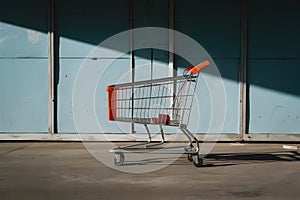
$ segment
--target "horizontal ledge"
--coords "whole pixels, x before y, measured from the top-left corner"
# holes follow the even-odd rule
[[[41,133],[0,133],[0,140],[3,141],[79,141],[94,141],[105,142],[110,141],[114,142],[131,141],[147,141],[147,134],[128,134],[118,133],[120,134],[112,133],[101,134],[93,133],[84,133],[80,134],[76,133],[59,133],[55,134]],[[300,142],[300,134],[246,134],[242,140],[239,134],[223,134],[219,135],[215,134],[209,134],[210,137],[214,138],[218,138],[217,141],[222,142],[242,141],[249,142]],[[165,134],[166,141],[174,141],[188,141],[184,134]],[[206,134],[194,134],[196,138],[202,141],[209,141],[209,139],[205,140]],[[160,134],[153,134],[153,141],[160,141],[161,139]],[[174,139],[175,135],[177,137]]]
[[[43,57],[39,57],[37,56],[38,57],[32,56],[16,56],[14,57],[0,57],[0,61],[1,59],[6,60],[10,60],[23,59],[38,60],[47,59],[48,61],[48,57],[44,56],[46,57],[41,56]]]
[[[257,142],[279,142],[283,141],[290,142],[300,142],[300,133],[298,134],[284,134],[266,133],[257,133],[255,134],[245,134],[243,138],[243,141],[252,142],[250,141]]]
[[[66,59],[74,60],[78,59],[79,60],[89,59],[90,60],[103,60],[110,59],[110,60],[112,59],[117,60],[121,59],[130,60],[129,54],[128,56],[114,57],[96,57],[80,56],[62,56],[58,58],[61,60],[68,60]]]

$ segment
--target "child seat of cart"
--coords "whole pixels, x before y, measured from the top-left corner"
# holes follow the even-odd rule
[[[167,114],[160,114],[159,113],[158,118],[151,118],[150,121],[152,124],[169,124],[170,122],[170,116]]]

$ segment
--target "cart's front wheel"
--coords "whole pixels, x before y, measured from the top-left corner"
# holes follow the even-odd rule
[[[201,167],[203,164],[203,158],[199,156],[201,155],[198,154],[196,155],[194,155],[193,158],[193,162],[194,166],[199,167]]]
[[[187,157],[190,162],[193,162],[193,158],[192,154],[187,154]]]
[[[119,153],[115,153],[114,162],[116,166],[122,166],[124,162],[125,158],[124,153],[120,152]]]

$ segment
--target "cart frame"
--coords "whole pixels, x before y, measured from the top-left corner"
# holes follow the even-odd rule
[[[180,151],[168,150],[159,152],[162,153],[172,153],[187,154],[188,160],[194,163],[197,168],[203,165],[203,156],[199,154],[199,141],[188,129],[188,124],[190,117],[195,92],[200,72],[200,70],[211,63],[207,60],[195,66],[186,67],[182,76],[162,78],[142,81],[111,85],[107,86],[106,90],[108,93],[108,120],[113,121],[118,121],[122,122],[143,124],[146,130],[148,137],[148,141],[131,145],[121,146],[115,148],[109,151],[115,153],[115,164],[119,166],[123,165],[125,158],[124,153],[148,153],[152,151],[160,145],[166,143],[163,126],[171,126],[178,127],[187,138],[189,143]],[[152,141],[152,137],[148,125],[159,125],[161,137],[161,142],[157,143]]]

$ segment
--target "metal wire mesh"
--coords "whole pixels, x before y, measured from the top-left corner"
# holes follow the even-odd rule
[[[197,81],[197,76],[180,76],[168,78],[160,79],[115,85],[113,85],[113,94],[109,100],[110,108],[112,111],[114,120],[119,121],[147,124],[162,124],[172,126],[178,126],[181,124],[187,124],[189,119],[194,94]]]

